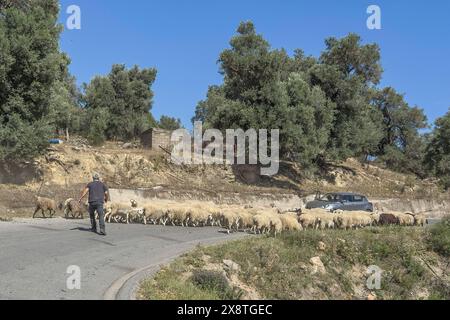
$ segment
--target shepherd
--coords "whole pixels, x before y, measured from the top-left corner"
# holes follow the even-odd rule
[[[91,223],[91,231],[97,233],[97,228],[95,216],[96,211],[99,217],[100,235],[106,236],[104,214],[104,203],[110,201],[109,190],[107,186],[102,182],[100,180],[100,176],[97,172],[92,175],[93,181],[88,184],[83,191],[79,200],[79,203],[81,203],[84,197],[89,193],[89,212]]]

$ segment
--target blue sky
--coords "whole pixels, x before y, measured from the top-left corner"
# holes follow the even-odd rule
[[[69,5],[77,5],[81,8],[82,30],[64,30],[61,40],[61,48],[70,55],[72,62],[70,70],[79,83],[88,82],[96,75],[108,74],[113,63],[123,63],[129,66],[154,67],[158,69],[158,76],[153,88],[155,95],[152,112],[157,119],[163,114],[180,118],[185,126],[191,127],[190,120],[198,101],[204,99],[209,85],[221,83],[222,78],[218,71],[217,59],[221,51],[226,48],[240,21],[251,20],[255,23],[258,33],[262,33],[274,48],[284,48],[291,54],[295,48],[301,48],[309,55],[318,56],[324,48],[324,39],[331,36],[342,37],[352,31],[361,35],[365,43],[377,42],[381,49],[384,72],[381,86],[392,86],[405,95],[408,103],[424,108],[430,122],[446,113],[450,106],[450,0],[420,1],[397,0],[393,1],[380,1],[349,0],[343,1],[321,0],[308,1],[302,0],[276,1],[256,0],[231,0],[223,1],[209,0],[173,1],[131,0],[127,1],[109,0],[61,0],[61,23],[65,23],[68,16],[66,10]],[[366,10],[371,3],[380,6],[382,14],[382,30],[369,30],[366,26],[367,15]]]

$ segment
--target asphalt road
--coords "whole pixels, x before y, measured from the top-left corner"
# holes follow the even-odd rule
[[[129,299],[138,282],[145,274],[143,267],[148,274],[157,270],[160,264],[165,264],[175,257],[193,248],[199,244],[212,244],[245,236],[241,233],[228,235],[218,228],[192,228],[116,224],[107,224],[108,235],[104,237],[87,231],[90,225],[88,220],[66,220],[58,218],[49,220],[22,220],[18,222],[0,222],[0,300],[11,299],[49,299],[53,300],[68,299],[94,300],[108,298]],[[68,290],[66,283],[68,277],[67,268],[72,265],[79,266],[81,273],[81,289]]]

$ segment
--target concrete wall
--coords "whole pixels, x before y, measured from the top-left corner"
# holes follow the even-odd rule
[[[181,191],[162,188],[157,190],[150,189],[146,190],[116,189],[110,189],[111,199],[115,202],[127,202],[133,199],[141,203],[150,202],[154,199],[163,199],[175,201],[197,200],[208,201],[212,201],[219,204],[233,204],[269,207],[273,205],[280,209],[287,210],[294,208],[298,208],[302,207],[303,203],[302,199],[298,195],[288,193],[284,194],[265,194],[243,193],[237,194],[233,192],[216,194],[214,192],[198,191]]]

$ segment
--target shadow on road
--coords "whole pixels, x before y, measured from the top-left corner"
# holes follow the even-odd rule
[[[88,228],[78,227],[76,228],[70,229],[70,231],[77,231],[88,232],[92,233],[92,232],[91,228]]]

